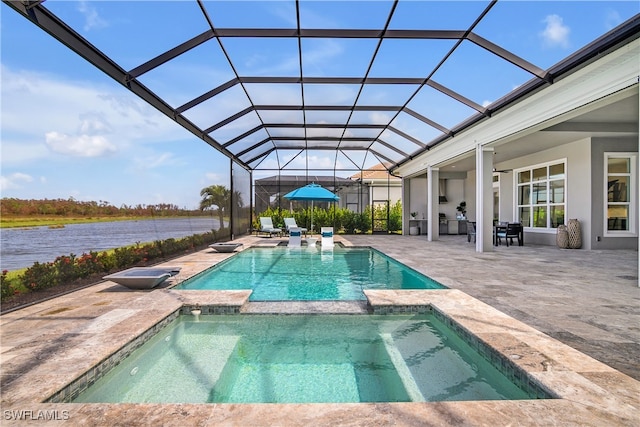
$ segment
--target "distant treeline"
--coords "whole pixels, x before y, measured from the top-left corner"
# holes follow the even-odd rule
[[[10,217],[58,216],[63,217],[106,217],[129,216],[137,217],[174,216],[185,216],[202,213],[198,210],[191,210],[181,209],[177,205],[165,203],[150,205],[139,204],[134,206],[124,204],[119,207],[114,206],[106,201],[78,201],[72,198],[66,199],[25,200],[13,198],[1,198],[0,203],[0,215]]]

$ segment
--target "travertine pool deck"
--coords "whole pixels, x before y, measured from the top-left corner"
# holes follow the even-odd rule
[[[430,291],[366,291],[369,304],[320,302],[300,303],[247,303],[250,291],[177,291],[171,286],[231,256],[208,249],[166,263],[183,267],[167,286],[150,291],[133,291],[108,281],[57,298],[0,316],[2,425],[223,425],[243,426],[268,425],[286,426],[319,425],[421,425],[640,426],[640,377],[638,361],[640,353],[640,290],[637,286],[638,253],[634,251],[584,251],[530,246],[500,247],[494,252],[478,254],[464,236],[444,236],[436,243],[419,236],[335,236],[343,244],[374,247],[446,285],[450,289]],[[542,400],[414,403],[343,404],[100,404],[43,403],[53,397],[63,398],[62,389],[98,366],[157,323],[193,305],[221,312],[254,313],[364,313],[432,309],[441,313],[526,372],[530,379],[559,398]],[[236,240],[246,247],[253,245],[276,245],[280,239],[249,236]]]

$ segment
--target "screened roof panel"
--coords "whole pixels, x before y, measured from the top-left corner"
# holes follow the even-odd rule
[[[305,129],[301,127],[295,128],[270,127],[269,127],[267,127],[266,130],[271,137],[283,137],[287,136],[290,137],[298,138],[304,141],[305,135]],[[279,146],[279,142],[275,145]]]
[[[419,85],[407,84],[398,84],[394,85],[390,84],[364,84],[356,105],[360,106],[365,105],[381,105],[388,104],[401,106],[405,104],[407,100],[419,87]]]
[[[359,128],[349,127],[344,134],[345,137],[349,137],[351,138],[358,137],[366,139],[373,139],[380,135],[380,134],[384,128],[377,127],[373,128]]]
[[[218,125],[223,126],[221,122],[246,109],[250,108],[251,104],[245,93],[240,86],[237,85],[185,111],[183,115],[202,129],[207,129],[211,126]]]
[[[351,112],[346,110],[335,111],[323,110],[316,110],[312,111],[306,111],[305,114],[306,119],[306,123],[313,124],[346,124],[350,116]]]
[[[445,143],[468,124],[470,117],[486,117],[537,89],[550,85],[595,57],[640,34],[639,3],[628,1],[552,2],[540,1],[439,1],[421,0],[329,1],[301,0],[221,1],[65,2],[61,1],[29,2],[4,2],[193,134],[248,169],[260,168],[283,169],[336,167],[336,152],[340,163],[367,168],[383,162],[391,168],[435,144]]]
[[[303,112],[300,110],[289,110],[285,111],[275,110],[260,110],[259,112],[260,116],[266,125],[267,124],[279,123],[286,124],[296,124],[303,125],[304,121]]]
[[[366,150],[351,150],[347,151],[343,150],[339,150],[337,156],[337,161],[346,168],[354,167],[359,169],[363,168],[365,159],[367,152]]]
[[[478,111],[426,84],[409,103],[407,107],[414,111],[418,112],[445,127],[450,129],[468,117],[478,112]]]
[[[454,1],[443,0],[439,1],[403,1],[399,2],[394,13],[389,26],[390,29],[420,29],[443,30],[456,30],[467,29],[477,18],[488,5],[490,1]]]
[[[487,105],[523,84],[535,76],[510,63],[479,46],[468,41],[464,41],[456,50],[445,64],[437,70],[433,77],[436,82],[481,105]],[[472,74],[468,70],[473,70]]]
[[[260,143],[269,137],[263,129],[250,135],[246,137],[235,140],[230,141],[225,143],[224,146],[232,152],[238,156],[245,152],[252,152],[254,148],[263,148],[265,144]]]
[[[295,16],[296,10],[295,0],[280,0],[273,2],[260,0],[256,1],[238,1],[228,0],[226,1],[207,1],[203,2],[204,7],[214,26],[221,28],[296,28],[296,21],[290,17]]]
[[[400,134],[396,132],[390,130],[386,130],[381,134],[379,139],[389,144],[407,154],[410,154],[421,148],[421,145],[413,141],[405,135]]]
[[[151,2],[108,1],[94,2],[46,1],[44,5],[77,32],[88,39],[92,44],[126,69],[131,69],[170,49],[183,42],[209,30],[209,26],[202,18],[202,13],[196,2],[171,2],[167,1]],[[122,43],[113,43],[114,34],[118,35],[118,39],[127,41]],[[149,13],[149,7],[153,3],[154,13]],[[178,21],[182,25],[175,25]]]
[[[236,77],[221,49],[215,40],[210,40],[199,45],[171,60],[162,63],[156,67],[142,74],[138,78],[140,82],[151,89],[174,107],[178,107],[198,97],[231,81]]]
[[[361,77],[366,73],[377,44],[377,39],[317,38],[302,38],[302,68],[305,76],[314,77],[325,77],[329,76],[340,77]],[[326,2],[330,4],[339,2]]]
[[[328,29],[366,29],[383,27],[394,1],[386,0],[379,0],[366,2],[366,6],[363,10],[363,2],[345,0],[337,1],[315,0],[302,0],[300,3],[300,20],[301,28]]]
[[[395,118],[391,124],[392,127],[410,135],[415,138],[425,143],[434,139],[442,135],[442,131],[412,115],[404,111]]]
[[[236,72],[241,76],[291,76],[300,77],[300,67],[298,57],[298,44],[296,38],[280,38],[270,37],[266,38],[252,37],[242,38],[224,37],[219,40],[234,66]]]
[[[280,139],[274,140],[274,143],[276,147],[281,148],[290,148],[288,149],[297,148],[299,149],[306,148],[306,144],[304,138],[305,137],[302,137],[298,139]]]
[[[396,106],[395,105],[396,109],[370,110],[362,110],[354,111],[351,117],[350,123],[364,123],[374,125],[387,125],[400,110],[400,106]]]
[[[417,78],[423,80],[435,69],[445,55],[452,49],[455,44],[456,40],[444,39],[446,40],[430,39],[385,39],[382,43],[374,62],[370,73],[370,77],[384,77],[393,76],[409,78]],[[412,52],[412,55],[406,55],[406,52]]]
[[[527,60],[545,70],[577,50],[585,46],[606,32],[611,30],[623,21],[640,12],[640,1],[564,1],[560,2],[540,1],[515,2],[503,1],[497,3],[475,29],[475,33]]]
[[[280,105],[302,105],[302,94],[300,85],[294,84],[279,84],[257,83],[245,83],[244,86],[253,104],[262,105],[268,105],[276,103]]]
[[[354,103],[361,85],[357,85],[353,84],[349,85],[341,84],[303,84],[305,105],[311,106],[320,105],[339,105],[352,106]]]

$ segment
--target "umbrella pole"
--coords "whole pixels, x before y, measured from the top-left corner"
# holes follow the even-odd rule
[[[311,210],[311,235],[313,236],[314,229],[313,226],[313,222],[314,206],[314,202],[312,199]]]

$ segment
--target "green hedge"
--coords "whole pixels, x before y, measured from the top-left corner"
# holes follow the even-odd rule
[[[365,234],[371,231],[371,227],[373,220],[373,211],[368,205],[362,213],[354,212],[346,208],[330,208],[326,209],[315,207],[313,211],[314,233],[319,233],[322,226],[334,227],[337,233],[354,234]],[[259,217],[271,217],[274,225],[284,229],[284,217],[293,217],[298,225],[309,229],[311,216],[311,207],[304,209],[299,209],[292,212],[288,210],[277,208],[268,208],[256,216],[257,219],[254,225],[255,230],[260,228],[259,221]],[[389,208],[389,215],[388,230],[391,232],[397,232],[402,230],[402,206],[400,201]],[[378,206],[376,209],[376,216],[386,217],[386,206]]]
[[[19,293],[21,289],[28,291],[37,291],[69,283],[98,274],[104,275],[113,271],[127,268],[138,265],[145,265],[156,260],[182,253],[186,253],[204,245],[216,242],[219,235],[225,235],[224,229],[177,239],[171,238],[166,240],[143,244],[137,243],[133,246],[119,248],[106,252],[91,252],[78,257],[74,254],[59,256],[53,262],[43,263],[36,262],[22,274],[9,279],[7,270],[3,271],[0,277],[0,297],[4,299]]]

